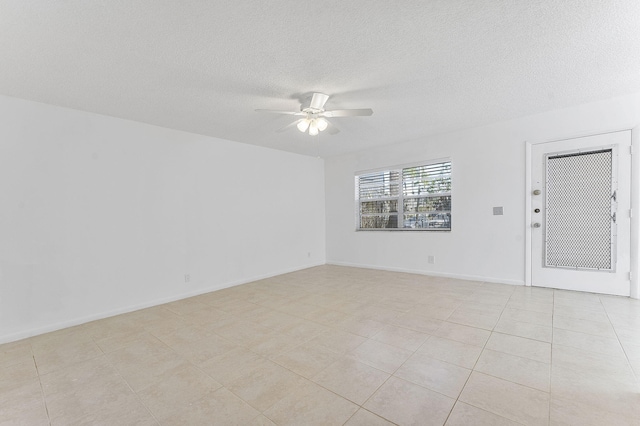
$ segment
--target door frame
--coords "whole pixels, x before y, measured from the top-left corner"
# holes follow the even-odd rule
[[[532,230],[531,226],[532,220],[532,200],[531,195],[533,190],[532,181],[532,147],[539,144],[557,142],[589,136],[594,136],[623,131],[631,131],[631,192],[630,207],[633,213],[630,222],[630,260],[631,264],[630,298],[640,299],[640,126],[634,127],[620,128],[612,130],[564,137],[557,139],[545,140],[533,142],[525,141],[525,252],[525,286],[532,286]]]

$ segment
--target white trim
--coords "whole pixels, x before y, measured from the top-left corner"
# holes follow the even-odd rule
[[[632,149],[631,160],[631,203],[630,205],[632,213],[631,222],[631,245],[630,250],[631,270],[630,297],[636,299],[640,299],[640,125],[631,129],[631,145]]]
[[[633,170],[640,170],[640,159],[638,153],[640,146],[640,127],[636,125],[631,125],[602,131],[583,132],[571,135],[567,135],[557,138],[534,141],[525,141],[525,259],[525,285],[531,286],[532,280],[532,233],[531,228],[532,214],[531,209],[532,175],[532,149],[533,145],[558,142],[627,131],[631,131],[631,148],[637,154],[631,156],[631,198],[630,203],[631,209],[636,211],[631,219],[630,258],[631,267],[630,298],[640,299],[640,245],[639,241],[640,237],[640,185],[640,173],[633,174]]]
[[[114,316],[131,312],[180,300],[208,293],[215,291],[240,285],[280,275],[310,268],[324,265],[324,263],[314,263],[305,266],[290,268],[249,278],[214,285],[206,288],[191,292],[159,299],[139,304],[74,319],[36,328],[26,330],[11,334],[0,336],[0,344],[8,343],[50,332],[59,330]]]
[[[532,143],[526,140],[525,145],[526,154],[525,152],[525,221],[525,265],[524,278],[525,286],[532,286],[532,250],[531,246],[532,240],[532,228],[531,230],[532,214],[531,209],[532,205],[531,201],[532,181],[532,169],[531,165],[532,157]]]
[[[441,273],[430,271],[417,270],[405,268],[387,267],[374,265],[334,261],[328,261],[327,265],[343,266],[395,272],[409,273],[413,274],[448,278],[495,283],[500,284],[523,286],[524,282],[521,280],[508,280],[492,277],[469,275],[459,274]]]
[[[547,143],[552,143],[590,137],[614,133],[630,131],[637,126],[633,125],[629,126],[624,126],[606,130],[587,132],[583,132],[557,137],[550,139],[546,139],[529,142],[531,145],[535,145]]]

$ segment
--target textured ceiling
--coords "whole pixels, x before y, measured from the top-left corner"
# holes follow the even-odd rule
[[[362,0],[287,1],[199,0],[0,0],[0,94],[48,103],[246,143],[311,155],[328,156],[417,138],[640,91],[640,0],[405,0],[397,2]],[[374,116],[331,119],[341,132],[336,135],[322,133],[315,139],[293,128],[283,134],[274,132],[289,123],[293,117],[258,113],[254,109],[299,109],[300,100],[315,90],[331,95],[326,108],[373,108]]]

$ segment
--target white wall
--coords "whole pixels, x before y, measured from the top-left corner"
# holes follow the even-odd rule
[[[525,141],[540,142],[630,128],[640,124],[640,93],[608,100],[545,113],[491,125],[326,159],[325,170],[327,233],[327,263],[406,271],[503,283],[524,284],[525,272]],[[397,231],[355,232],[354,174],[360,171],[447,157],[452,159],[452,232],[403,232]],[[504,216],[492,216],[493,206],[504,206]],[[435,256],[435,264],[427,264],[427,255]]]
[[[325,237],[323,160],[171,130],[134,122],[0,96],[0,343],[106,316],[325,262]],[[190,274],[191,282],[185,283],[184,274]]]

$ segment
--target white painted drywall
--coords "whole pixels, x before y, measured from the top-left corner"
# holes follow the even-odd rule
[[[0,343],[114,314],[325,262],[324,175],[322,160],[83,112],[0,96]],[[190,274],[191,281],[186,284],[184,274]]]
[[[327,238],[327,263],[378,268],[514,284],[525,284],[525,141],[540,142],[630,128],[640,124],[640,93],[545,113],[491,125],[325,159]],[[360,171],[446,157],[452,159],[452,232],[355,231],[354,174]],[[493,206],[504,206],[504,216],[492,216]],[[428,255],[435,256],[435,264],[427,264]]]

